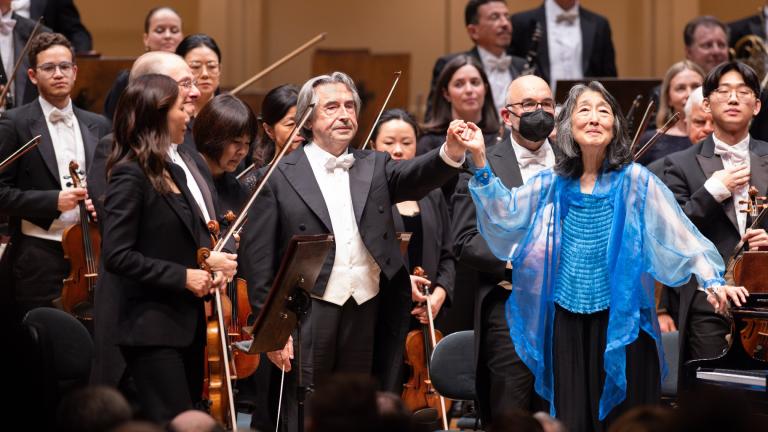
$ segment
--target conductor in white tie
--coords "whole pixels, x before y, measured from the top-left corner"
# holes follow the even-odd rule
[[[465,147],[456,135],[468,127],[463,121],[452,122],[446,143],[437,149],[409,161],[393,161],[387,153],[355,149],[349,146],[357,131],[360,99],[352,79],[339,71],[313,78],[303,85],[298,97],[296,118],[301,118],[312,103],[317,104],[304,129],[308,142],[281,160],[250,212],[241,243],[244,272],[248,283],[250,300],[254,313],[258,313],[263,305],[289,241],[293,235],[333,234],[335,242],[311,291],[312,302],[309,320],[302,328],[303,380],[309,386],[337,372],[373,374],[385,390],[397,390],[401,385],[398,376],[416,283],[426,281],[415,277],[413,286],[396,238],[391,208],[396,202],[419,199],[456,174],[464,161]],[[286,383],[281,424],[295,431],[296,409],[295,384]],[[278,368],[291,371],[298,366],[293,361],[294,344],[289,340],[284,349],[267,355]],[[288,373],[287,380],[294,380],[296,373]]]

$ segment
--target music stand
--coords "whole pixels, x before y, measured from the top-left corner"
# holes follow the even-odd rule
[[[296,355],[298,365],[297,388],[298,418],[299,432],[304,430],[304,403],[306,391],[302,378],[302,359],[301,326],[311,307],[311,299],[309,291],[314,285],[333,242],[333,236],[328,234],[323,235],[293,236],[282,259],[280,266],[266,301],[253,325],[253,340],[248,352],[252,354],[275,351],[283,348],[294,329],[297,329]]]

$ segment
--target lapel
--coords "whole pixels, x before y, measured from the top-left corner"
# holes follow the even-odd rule
[[[96,123],[85,123],[82,119],[84,116],[84,111],[73,106],[74,115],[78,122],[83,143],[86,161],[86,168],[90,168],[95,150],[98,143],[98,133],[96,130],[98,126]]]
[[[331,220],[325,201],[303,147],[302,146],[284,157],[278,168],[283,174],[291,186],[310,209],[322,222],[329,232],[333,232]]]
[[[355,157],[355,162],[349,169],[348,173],[349,177],[351,198],[357,224],[360,226],[361,219],[369,193],[372,182],[375,165],[375,158],[376,152],[370,151],[352,150]]]
[[[421,216],[422,234],[422,245],[439,245],[438,240],[435,235],[436,233],[435,225],[438,219],[428,195],[418,201]],[[422,258],[421,256],[422,265],[426,265],[429,262],[438,262],[439,251],[432,247],[422,247]],[[437,275],[431,275],[432,278],[436,278]]]
[[[540,71],[546,81],[549,81],[550,73],[550,69],[548,49],[547,24],[545,8],[543,5],[536,10],[534,22],[530,24],[532,26],[530,30],[530,35],[532,35],[535,28],[536,21],[537,22],[541,23],[542,29],[542,37],[539,42],[538,49],[538,62],[540,67]]]
[[[758,189],[760,196],[766,196],[768,193],[768,143],[752,138],[750,140],[750,183]]]
[[[500,178],[503,184],[508,188],[517,187],[523,184],[523,181],[515,154],[509,136],[506,139],[493,146],[488,153],[488,160],[495,175]]]
[[[700,151],[696,156],[698,162],[704,175],[705,180],[710,178],[715,171],[723,170],[724,166],[720,157],[714,154],[714,141],[711,133],[702,143]],[[738,222],[736,218],[736,210],[734,206],[734,200],[731,198],[724,201],[722,204],[723,211],[731,222],[734,228],[738,231]]]
[[[594,40],[596,29],[596,23],[592,16],[585,13],[583,7],[579,6],[579,17],[582,39],[582,71],[586,77],[586,72],[589,66]]]
[[[54,146],[52,140],[40,103],[36,100],[35,102],[28,104],[25,111],[29,111],[28,113],[30,138],[41,134],[41,141],[37,148],[41,154],[48,169],[57,182],[60,183],[60,179]]]
[[[213,220],[217,220],[217,214],[214,206],[209,184],[201,173],[196,162],[192,156],[180,145],[178,148],[178,152],[180,156],[184,161],[193,177],[194,180],[200,190],[203,197],[207,212]],[[202,218],[202,212],[199,212]],[[203,221],[207,223],[209,221]]]
[[[197,219],[202,221],[202,217],[199,211],[194,211],[197,207],[196,202],[187,188],[185,179],[183,169],[169,161],[166,161],[168,171],[179,189],[185,198],[190,209],[199,216]],[[171,192],[167,194],[163,194],[162,196],[183,223],[196,243],[199,243],[199,240],[195,234],[194,228],[191,224],[192,222],[179,207],[179,205],[175,198],[171,197]]]

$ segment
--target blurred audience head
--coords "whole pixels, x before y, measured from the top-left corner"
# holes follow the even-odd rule
[[[59,404],[56,417],[57,431],[62,432],[106,432],[132,419],[132,410],[126,399],[115,389],[104,386],[92,386],[76,390],[66,396]]]
[[[315,391],[308,400],[308,416],[306,424],[306,432],[357,432],[363,430],[371,430],[376,428],[379,420],[376,387],[371,377],[366,375],[344,374],[340,374],[331,376],[323,382],[319,383]]]

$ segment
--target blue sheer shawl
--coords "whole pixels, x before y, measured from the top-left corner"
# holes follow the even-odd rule
[[[599,416],[601,420],[626,397],[626,361],[625,348],[637,338],[640,330],[650,335],[656,342],[662,373],[667,373],[655,309],[654,280],[670,286],[678,286],[687,282],[693,273],[702,287],[723,285],[724,264],[714,245],[689,221],[666,186],[640,164],[630,164],[619,170],[604,172],[597,178],[592,194],[610,196],[614,211],[607,252],[607,263],[611,291],[604,366],[606,377],[600,400]],[[551,413],[555,416],[552,341],[554,314],[553,295],[567,194],[580,189],[579,180],[561,177],[548,169],[529,179],[523,186],[509,190],[492,173],[485,185],[476,178],[470,180],[470,189],[477,211],[478,229],[498,259],[512,262],[512,292],[506,304],[506,314],[516,352],[534,375],[536,392],[550,403]]]

